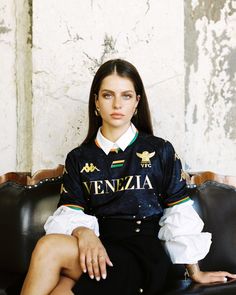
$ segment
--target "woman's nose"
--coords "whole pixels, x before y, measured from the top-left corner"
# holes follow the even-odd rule
[[[113,103],[113,107],[116,109],[120,109],[122,105],[121,98],[117,96],[115,97],[114,98]]]

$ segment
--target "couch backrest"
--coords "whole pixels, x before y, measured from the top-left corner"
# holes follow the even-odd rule
[[[0,253],[0,270],[23,273],[27,270],[29,264],[31,253],[38,239],[44,234],[43,225],[48,217],[56,208],[59,197],[61,182],[61,177],[54,179],[46,179],[40,182],[36,185],[26,186],[12,182],[7,182],[0,185],[0,230],[1,234]]]
[[[212,245],[209,253],[200,263],[201,268],[204,270],[225,270],[236,273],[236,256],[235,252],[236,246],[236,188],[232,186],[227,185],[213,181],[208,181],[198,186],[198,192],[199,192],[197,204],[199,204],[201,210],[200,214],[205,224],[204,231],[212,232]]]
[[[36,185],[23,185],[12,182],[7,182],[0,185],[0,230],[1,234],[0,253],[0,270],[23,273],[27,270],[30,259],[31,253],[38,239],[44,234],[43,225],[48,217],[53,213],[57,206],[62,178],[58,177],[53,179],[45,179]],[[213,181],[208,181],[200,185],[188,188],[190,196],[194,201],[194,207],[205,223],[204,231],[210,231],[213,235],[213,242],[209,253],[200,263],[202,270],[221,270],[225,269],[230,271],[236,273],[236,258],[235,254],[236,242],[236,188]],[[170,273],[170,277],[183,277],[184,269],[183,265],[174,265]]]
[[[205,258],[199,262],[201,269],[205,271],[213,271],[226,270],[236,274],[236,256],[235,252],[236,246],[236,188],[232,186],[214,181],[207,181],[194,187],[189,187],[188,189],[190,197],[194,200],[194,207],[204,222],[204,231],[212,233],[212,244],[209,252]],[[183,279],[185,270],[183,265],[173,265],[170,270],[169,277],[172,279],[179,278]]]

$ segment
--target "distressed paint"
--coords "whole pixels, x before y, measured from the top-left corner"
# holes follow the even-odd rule
[[[31,171],[32,165],[32,54],[31,50],[32,44],[32,0],[24,1],[26,0],[18,0],[15,2],[16,12],[16,24],[17,28],[16,41],[16,79],[17,101],[17,160],[16,171]]]
[[[11,29],[5,26],[4,20],[3,19],[0,23],[0,34],[5,34],[11,31]]]
[[[108,59],[115,57],[125,58],[133,63],[139,71],[146,87],[152,114],[155,134],[171,141],[183,160],[184,168],[192,171],[201,170],[210,170],[224,174],[236,175],[236,119],[235,76],[236,62],[236,1],[231,0],[219,1],[200,0],[184,1],[160,0],[121,1],[109,0],[72,1],[58,0],[45,1],[35,0],[32,10],[32,0],[2,0],[0,7],[0,103],[1,143],[0,174],[13,170],[33,170],[54,167],[59,163],[64,163],[65,154],[83,140],[87,127],[87,108],[89,88],[94,74],[99,66]]]
[[[32,89],[31,85],[32,75],[31,47],[32,43],[32,0],[7,0],[1,2],[0,9],[0,70],[0,92],[1,114],[0,118],[1,128],[1,142],[0,149],[1,153],[0,164],[0,174],[12,171],[31,171],[32,132],[31,128],[32,120],[31,103],[32,105]]]
[[[43,1],[35,0],[34,4],[33,25],[33,132],[33,171],[47,167],[54,167],[59,163],[63,163],[67,153],[81,142],[85,136],[87,127],[87,109],[89,89],[94,74],[99,66],[105,61],[111,58],[118,57],[125,58],[131,62],[138,68],[146,86],[153,117],[155,133],[172,141],[180,155],[183,150],[183,137],[175,135],[184,133],[184,103],[183,86],[184,82],[183,47],[183,5],[182,1],[163,0],[159,1],[150,0],[134,1],[116,0],[84,1],[71,0],[70,2],[61,0]]]
[[[235,32],[236,20],[236,14],[232,1],[196,1],[192,7],[190,1],[185,1],[185,51],[186,73],[185,80],[186,126],[186,163],[190,170],[210,170],[224,174],[229,174],[236,175],[236,139],[235,135],[236,125],[235,117],[236,113],[235,109],[236,105],[235,88],[235,60],[236,38]]]
[[[0,5],[0,126],[1,124],[0,133],[0,174],[11,171],[15,171],[16,167],[16,98],[15,75],[15,49],[16,45],[15,38],[15,8],[13,0],[1,0]]]

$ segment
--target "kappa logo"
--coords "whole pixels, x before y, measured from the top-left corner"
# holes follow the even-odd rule
[[[151,163],[150,159],[155,155],[155,152],[153,152],[149,153],[148,151],[144,151],[141,153],[136,153],[136,154],[140,159],[141,157],[141,167],[146,168],[148,167],[149,168],[151,167]]]
[[[184,172],[181,168],[181,175],[180,182],[187,179],[187,175],[186,172]]]
[[[179,158],[178,154],[175,153],[175,160],[178,160],[176,159],[180,160],[180,156]]]
[[[68,192],[65,188],[63,184],[61,186],[60,194],[64,193],[63,192],[67,194]]]
[[[96,171],[100,171],[96,166],[95,167],[93,163],[88,164],[87,162],[80,172],[85,172],[83,171],[87,172],[87,173]]]

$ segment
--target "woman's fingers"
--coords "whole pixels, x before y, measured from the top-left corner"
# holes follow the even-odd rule
[[[211,283],[223,282],[227,282],[227,278],[229,278],[236,279],[236,275],[234,274],[232,274],[228,272],[223,271],[220,271],[216,272],[211,272],[207,273],[208,275],[208,282]]]
[[[106,262],[107,260],[111,261],[110,260],[108,256],[104,247],[99,247],[98,250],[98,252],[94,252],[93,254],[94,260],[93,267],[96,279],[99,281],[101,277],[104,279],[107,277]]]
[[[79,252],[80,258],[79,257],[80,263],[80,265],[83,272],[86,273],[87,272],[86,261],[85,257],[85,253],[80,249],[80,254]]]
[[[95,277],[98,282],[101,278],[105,279],[107,275],[107,271],[106,269],[107,265],[112,266],[113,265],[108,256],[106,250],[98,237],[92,231],[82,228],[73,234],[78,237],[78,244],[80,256],[80,265],[83,272],[87,272],[91,279]]]
[[[227,282],[227,279],[236,279],[236,275],[225,271],[210,272],[206,272],[200,271],[192,278],[195,282],[206,284],[213,283],[220,283]]]
[[[88,249],[83,257],[83,254],[80,261],[81,265],[81,267],[84,267],[84,264],[88,272],[88,274],[92,280],[93,279],[96,278],[97,282],[98,281],[102,278],[101,277],[105,279],[107,275],[106,268],[106,263],[105,256],[106,254],[105,249],[101,255],[101,253],[99,254],[97,249],[92,250]],[[85,264],[84,262],[85,259]]]
[[[106,260],[104,252],[103,254],[99,254],[98,257],[99,264],[101,276],[104,279],[106,279],[107,275],[106,264]]]
[[[94,261],[92,257],[92,255],[90,251],[87,251],[86,256],[86,263],[88,274],[92,280],[93,279],[94,279],[93,265]]]
[[[228,272],[224,271],[220,271],[216,272],[212,272],[211,274],[216,280],[217,278],[217,281],[223,282],[227,282],[227,278],[236,279],[236,274],[232,274]]]
[[[236,279],[236,274],[227,273],[226,277],[234,279]]]
[[[227,278],[224,276],[215,276],[217,275],[211,277],[211,282],[213,283],[222,282],[222,283],[227,281]]]
[[[92,258],[92,262],[93,272],[95,277],[97,281],[99,281],[101,277],[99,265],[98,260],[98,256],[96,255],[92,257],[95,257],[93,258]]]
[[[106,255],[105,260],[106,258],[106,262],[109,266],[113,267],[113,264],[110,259],[108,255]]]

